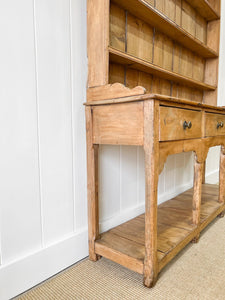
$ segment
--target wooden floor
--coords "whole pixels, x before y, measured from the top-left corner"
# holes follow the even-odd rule
[[[198,230],[195,225],[192,224],[192,202],[193,188],[158,206],[158,253],[159,269],[161,269],[186,245],[198,234]],[[129,268],[141,273],[143,270],[143,264],[145,252],[144,225],[144,214],[139,216],[108,231],[102,234],[100,239],[96,241],[95,248],[98,254],[109,258],[117,262],[122,264],[123,259],[120,260],[121,253],[127,259],[132,257]],[[218,185],[212,185],[204,184],[202,187],[201,221],[200,229],[201,230],[211,222],[224,208],[221,204],[218,203]]]

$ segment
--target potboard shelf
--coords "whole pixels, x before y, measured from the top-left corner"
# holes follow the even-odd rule
[[[208,21],[216,20],[220,18],[220,16],[218,13],[212,6],[208,1],[204,0],[186,0],[192,7],[196,9],[197,12]]]
[[[209,85],[204,83],[185,76],[179,74],[162,68],[158,66],[128,54],[116,49],[109,47],[109,58],[111,62],[117,63],[128,66],[130,68],[139,70],[148,73],[155,75],[161,78],[173,81],[187,86],[201,90],[204,90],[213,91],[217,88],[215,86]]]
[[[169,37],[178,42],[184,46],[202,57],[207,58],[214,58],[218,57],[218,53],[217,53],[202,42],[190,34],[185,30],[179,26],[174,22],[168,18],[162,13],[156,9],[144,0],[115,0],[111,1],[128,11],[132,14],[154,27],[165,34]]]
[[[157,256],[159,264],[159,269],[163,268],[171,259],[177,253],[189,243],[196,235],[196,227],[192,222],[192,204],[193,188],[158,206],[158,237],[157,241],[158,245],[158,249]],[[96,253],[105,257],[107,257],[109,253],[112,260],[112,252],[115,261],[122,264],[127,267],[126,263],[128,262],[131,269],[134,265],[134,270],[143,273],[143,267],[145,255],[145,218],[143,214],[110,230],[102,234],[95,244]],[[221,213],[225,206],[218,202],[218,185],[214,185],[202,184],[202,199],[200,221],[201,230],[204,229],[215,216]],[[121,252],[124,256],[124,259],[118,262]]]

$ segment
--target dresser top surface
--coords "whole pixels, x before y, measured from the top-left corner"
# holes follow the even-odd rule
[[[225,107],[215,106],[189,100],[158,94],[154,94],[150,93],[152,94],[146,94],[133,96],[117,98],[104,100],[85,102],[84,105],[88,106],[109,105],[123,103],[136,102],[140,101],[153,100],[158,100],[163,104],[168,104],[168,105],[177,103],[177,105],[187,105],[191,107],[194,109],[198,108],[199,109],[207,109],[217,111],[225,114]]]

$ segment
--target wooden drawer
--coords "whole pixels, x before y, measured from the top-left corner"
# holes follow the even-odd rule
[[[162,141],[177,140],[184,139],[199,138],[202,136],[202,132],[201,128],[202,124],[202,113],[199,111],[190,110],[171,107],[160,106],[160,119],[159,140]],[[189,123],[189,128],[184,126],[185,122],[187,126]]]
[[[212,136],[225,135],[225,115],[209,113],[206,113],[205,118],[205,132],[206,136]]]

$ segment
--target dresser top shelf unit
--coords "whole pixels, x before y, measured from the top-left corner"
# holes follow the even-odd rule
[[[144,286],[151,287],[156,283],[159,271],[191,241],[197,242],[201,232],[216,216],[222,216],[225,208],[225,107],[217,107],[217,94],[220,26],[220,0],[88,0],[88,71],[87,100],[85,104],[87,145],[87,175],[89,254],[90,260],[97,261],[102,255],[143,275]],[[98,165],[99,145],[143,146],[145,170],[145,210],[144,214],[100,234],[99,230]],[[184,152],[194,152],[193,161],[194,173],[193,188],[158,206],[157,197],[159,174],[162,172],[168,156]],[[221,146],[219,185],[205,185],[204,166],[210,147]]]
[[[218,57],[218,53],[193,36],[185,30],[179,26],[177,24],[147,2],[143,0],[113,0],[112,2],[117,4],[121,7],[128,11],[135,16],[138,17],[147,23],[148,23],[171,38],[187,48],[205,58],[213,58]],[[199,1],[205,3],[205,1]]]

